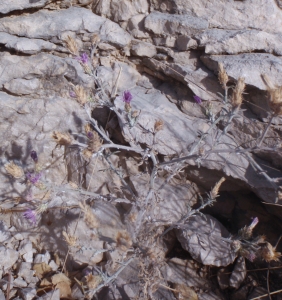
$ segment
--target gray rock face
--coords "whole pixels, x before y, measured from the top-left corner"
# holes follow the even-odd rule
[[[230,30],[214,29],[210,29],[205,31],[200,37],[200,46],[205,46],[205,53],[210,54],[234,54],[246,52],[259,51],[263,51],[271,53],[278,55],[282,55],[282,33],[273,34],[262,31],[256,30]]]
[[[231,249],[231,245],[221,238],[226,238],[230,235],[225,228],[214,218],[206,214],[204,218],[199,215],[194,216],[190,217],[185,225],[185,229],[181,229],[177,230],[177,237],[181,244],[183,248],[189,252],[195,260],[204,264],[205,265],[226,266],[232,263],[236,257],[236,253]]]
[[[146,0],[133,0],[135,1],[127,0],[122,1],[116,0],[95,0],[96,4],[94,7],[94,12],[99,15],[101,15],[110,19],[114,20],[115,22],[126,21],[127,21],[132,17],[136,15],[141,14],[147,13],[149,8],[148,1]]]
[[[266,74],[275,85],[282,86],[282,61],[281,57],[278,57],[271,54],[257,53],[244,53],[246,54],[232,55],[205,55],[200,58],[208,68],[217,72],[219,62],[223,63],[225,69],[228,75],[231,79],[236,80],[240,77],[244,77],[246,84],[257,88],[261,90],[266,90],[266,86],[261,76],[262,74]]]
[[[191,14],[181,15],[172,15],[155,11],[148,15],[145,20],[145,29],[155,34],[162,35],[186,34],[191,36],[203,31],[203,30],[207,29],[209,25],[207,21],[199,17],[195,17]]]
[[[152,57],[156,55],[157,53],[156,47],[149,43],[143,42],[138,42],[140,41],[135,42],[134,40],[132,47],[131,48],[132,55],[142,57]]]
[[[2,0],[0,4],[0,13],[3,14],[9,13],[9,12],[17,10],[22,10],[30,8],[38,8],[42,7],[49,2],[51,1],[49,0],[15,0],[17,1]]]
[[[15,35],[31,38],[51,39],[53,37],[58,37],[66,31],[80,32],[81,30],[85,32],[96,33],[100,32],[101,38],[103,41],[111,43],[120,47],[124,47],[130,42],[131,38],[129,34],[127,33],[116,24],[102,17],[95,15],[89,10],[82,8],[73,7],[66,10],[52,11],[43,10],[31,15],[23,16],[19,16],[12,19],[8,17],[0,19],[0,31]]]
[[[194,15],[198,17],[203,18],[209,21],[211,27],[226,29],[240,29],[251,28],[261,30],[268,32],[282,32],[282,11],[278,6],[276,0],[266,0],[258,1],[254,0],[244,1],[229,1],[227,2],[223,0],[218,1],[216,0],[212,0],[207,3],[205,0],[194,1],[178,0],[173,0],[171,5],[173,8],[171,11],[184,14],[193,12]],[[157,2],[161,3],[164,1],[159,1]]]

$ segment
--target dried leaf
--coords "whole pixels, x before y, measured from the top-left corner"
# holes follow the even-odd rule
[[[35,275],[39,278],[41,279],[44,275],[44,274],[48,273],[52,271],[52,269],[49,265],[44,262],[42,263],[40,263],[34,264],[33,269],[35,271]]]

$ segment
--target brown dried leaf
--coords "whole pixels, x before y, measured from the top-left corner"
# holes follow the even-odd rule
[[[48,273],[52,271],[52,268],[47,264],[43,262],[44,263],[40,263],[34,264],[33,269],[35,271],[35,275],[40,279],[44,276],[44,274]]]

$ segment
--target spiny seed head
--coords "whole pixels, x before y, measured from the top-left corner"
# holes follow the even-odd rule
[[[100,38],[99,34],[93,34],[90,40],[92,44],[96,45],[100,42]]]
[[[72,137],[67,133],[58,132],[54,131],[52,136],[56,143],[59,145],[67,146],[71,144],[72,142]]]
[[[100,137],[98,133],[95,131],[90,132],[92,133],[92,138],[88,140],[88,149],[93,152],[97,152],[100,148],[103,143],[103,141]]]
[[[84,220],[87,226],[89,226],[89,228],[98,228],[100,224],[97,218],[94,214],[90,206],[84,203],[79,203],[80,208],[81,208],[84,213]]]
[[[85,277],[87,284],[88,288],[91,289],[95,289],[103,280],[101,276],[97,275],[92,275],[91,273],[85,276]]]
[[[269,243],[267,242],[263,245],[262,246],[260,250],[259,249],[259,254],[261,258],[265,260],[266,262],[275,261],[279,261],[280,256],[281,258],[281,253],[276,251],[275,247],[274,247]]]
[[[24,174],[24,172],[22,168],[14,163],[15,162],[10,162],[4,166],[8,174],[9,174],[15,178],[21,178]]]
[[[241,105],[243,100],[242,95],[244,91],[245,87],[245,83],[244,80],[246,80],[242,77],[241,76],[238,80],[236,85],[233,91],[231,99],[231,103],[234,109],[235,108],[239,108]]]
[[[157,132],[163,129],[164,125],[164,124],[163,120],[159,119],[155,122],[154,127],[154,131]]]
[[[134,118],[137,118],[140,112],[136,110],[134,111],[133,111],[131,115],[133,119]]]
[[[124,108],[127,113],[131,112],[131,107],[130,103],[125,103]]]
[[[62,235],[64,236],[66,243],[67,241],[68,246],[73,247],[75,247],[77,244],[77,237],[69,235],[64,231],[63,230]]]
[[[263,74],[262,77],[264,80],[267,86],[267,89],[270,97],[269,101],[269,105],[271,109],[274,113],[276,116],[282,115],[282,86],[278,87],[274,85],[266,74]]]
[[[127,249],[131,247],[132,246],[132,242],[128,232],[126,231],[118,231],[116,235],[116,239],[117,247],[125,251]]]
[[[219,189],[222,184],[226,179],[223,176],[215,185],[210,194],[211,198],[212,199],[216,199],[214,198],[218,197],[218,195]]]
[[[83,105],[89,101],[89,96],[87,92],[84,88],[83,86],[78,85],[73,88],[76,95],[76,99],[79,104]]]
[[[226,89],[226,88],[228,81],[228,76],[226,72],[222,63],[219,63],[218,66],[219,71],[218,75],[219,81],[223,88]]]
[[[72,37],[68,35],[66,40],[65,40],[67,47],[72,54],[77,55],[79,54],[79,48],[77,42]]]

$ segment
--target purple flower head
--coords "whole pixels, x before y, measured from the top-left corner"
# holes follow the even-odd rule
[[[87,132],[87,136],[89,139],[93,139],[94,135],[91,131],[89,131]]]
[[[247,259],[251,261],[252,262],[255,260],[256,256],[256,254],[252,251],[250,251],[247,257]]]
[[[133,97],[131,93],[129,92],[131,91],[126,90],[125,92],[124,90],[123,97],[123,101],[128,104],[130,104],[131,100],[132,102]]]
[[[33,160],[36,164],[38,162],[38,158],[37,153],[36,151],[32,150],[30,154],[30,156]]]
[[[70,91],[69,93],[70,97],[75,98],[77,97],[76,93],[74,91]]]
[[[87,64],[89,60],[89,58],[87,54],[88,53],[83,52],[85,53],[83,53],[79,56],[75,58],[80,62],[84,64]]]
[[[28,209],[23,213],[24,218],[25,218],[31,223],[34,225],[36,224],[36,212],[34,210]]]
[[[42,175],[43,174],[39,172],[37,173],[33,173],[27,172],[26,175],[27,179],[33,184],[37,184],[39,181]]]
[[[194,95],[193,97],[194,99],[197,104],[201,104],[202,103],[202,99],[198,96]]]

